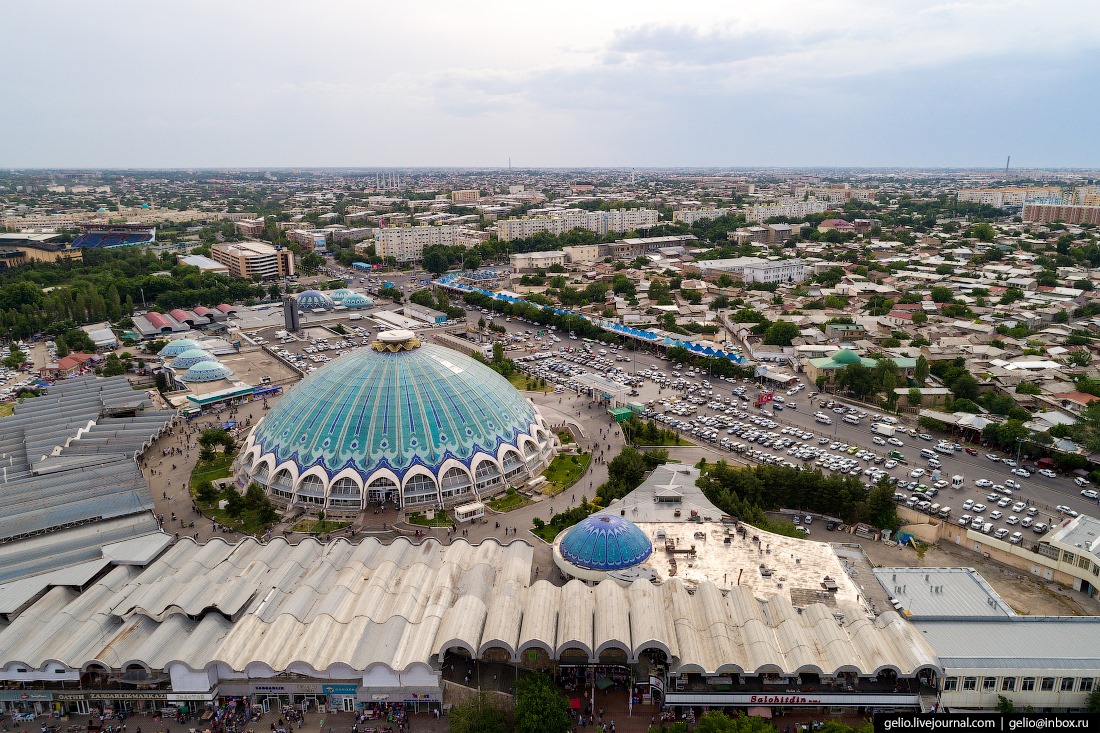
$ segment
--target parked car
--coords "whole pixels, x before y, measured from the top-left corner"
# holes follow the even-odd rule
[[[1091,500],[1097,500],[1100,496],[1096,490],[1090,489],[1080,491],[1080,495]]]
[[[1050,469],[1040,469],[1039,471],[1040,475],[1050,478],[1056,478],[1057,476],[1056,472]]]

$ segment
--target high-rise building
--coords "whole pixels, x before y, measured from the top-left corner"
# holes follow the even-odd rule
[[[774,217],[785,217],[795,219],[801,219],[811,214],[822,213],[828,209],[827,202],[814,199],[804,200],[792,200],[771,204],[756,204],[751,209],[747,220],[755,222],[763,222]]]
[[[957,193],[957,200],[961,203],[972,203],[985,204],[1001,208],[1008,206],[1022,206],[1034,199],[1047,199],[1056,198],[1061,199],[1063,191],[1059,186],[1045,186],[1043,187],[1012,187],[994,188],[960,189]]]
[[[424,248],[435,245],[456,246],[462,226],[457,225],[422,226],[383,228],[378,230],[375,235],[375,250],[377,255],[384,258],[393,257],[399,262],[408,262],[422,259]]]
[[[700,209],[678,210],[673,213],[673,222],[682,223],[690,226],[699,221],[718,219],[731,213],[734,210],[730,208],[715,208],[711,209]]]
[[[211,258],[227,267],[231,276],[250,280],[257,275],[262,279],[289,277],[295,274],[293,251],[282,247],[255,241],[211,244]]]
[[[1022,217],[1025,221],[1044,222],[1060,222],[1072,224],[1085,224],[1100,225],[1100,206],[1072,206],[1041,204],[1025,204]]]
[[[496,223],[498,238],[504,241],[528,238],[543,231],[557,235],[576,229],[583,229],[595,232],[602,236],[612,232],[624,232],[648,229],[657,225],[659,215],[656,210],[642,209],[619,209],[621,210],[588,212],[584,211],[565,211],[546,216],[530,217],[504,220]]]
[[[467,190],[455,190],[451,192],[451,200],[452,204],[462,204],[477,203],[480,198],[480,191],[475,189],[471,189]]]

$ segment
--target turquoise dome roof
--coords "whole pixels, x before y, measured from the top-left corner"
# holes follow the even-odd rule
[[[212,354],[200,348],[191,348],[179,354],[171,363],[172,368],[177,369],[181,369],[188,368],[203,361],[216,361]]]
[[[462,353],[434,344],[420,344],[411,332],[384,332],[376,349],[355,349],[312,373],[286,394],[251,432],[246,449],[254,466],[273,456],[273,473],[292,461],[298,474],[319,466],[329,479],[349,467],[366,483],[382,468],[400,479],[414,467],[423,466],[437,476],[454,460],[469,471],[479,453],[497,461],[504,445],[516,447],[520,456],[527,456],[532,445],[522,436],[531,436],[543,424],[535,408],[495,371]],[[414,345],[397,346],[397,342],[381,343],[387,334],[399,334]],[[535,443],[548,440],[548,432]]]
[[[832,360],[837,363],[842,364],[849,364],[860,363],[861,359],[856,353],[849,349],[842,349],[832,356]]]
[[[232,371],[226,366],[219,362],[207,360],[199,362],[187,369],[185,373],[180,377],[182,381],[194,383],[201,382],[210,382],[228,378],[232,376]]]
[[[373,306],[373,300],[359,293],[351,293],[342,300],[341,304],[349,308],[365,308]]]
[[[646,560],[652,554],[652,544],[643,531],[627,519],[614,515],[599,514],[587,517],[569,530],[560,542],[559,549],[563,558],[574,565],[593,570],[611,571],[620,570],[634,566]]]
[[[185,338],[172,341],[165,346],[158,352],[158,356],[165,358],[175,357],[190,349],[200,348],[200,344],[192,339]]]
[[[297,295],[297,303],[300,310],[311,310],[319,308],[328,309],[332,308],[334,304],[333,300],[324,294],[317,290],[307,290]]]
[[[333,302],[341,303],[345,298],[354,293],[355,292],[345,288],[340,288],[330,293],[328,296]]]

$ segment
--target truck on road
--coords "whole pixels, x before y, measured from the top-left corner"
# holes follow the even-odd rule
[[[907,462],[904,455],[894,449],[888,452],[888,457],[895,460],[902,464],[908,463]]]
[[[891,437],[895,434],[895,429],[893,426],[883,423],[874,423],[871,427],[872,433],[886,437]]]

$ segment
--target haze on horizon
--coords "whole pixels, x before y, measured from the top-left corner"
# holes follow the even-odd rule
[[[653,2],[557,3],[552,6],[490,2],[465,3],[239,2],[140,3],[128,1],[21,3],[7,7],[1,88],[7,114],[0,116],[0,167],[340,167],[413,166],[515,167],[692,166],[1000,167],[1011,153],[1014,167],[1100,167],[1100,83],[1100,2],[1079,0],[861,2],[856,0],[708,2],[674,5]]]

